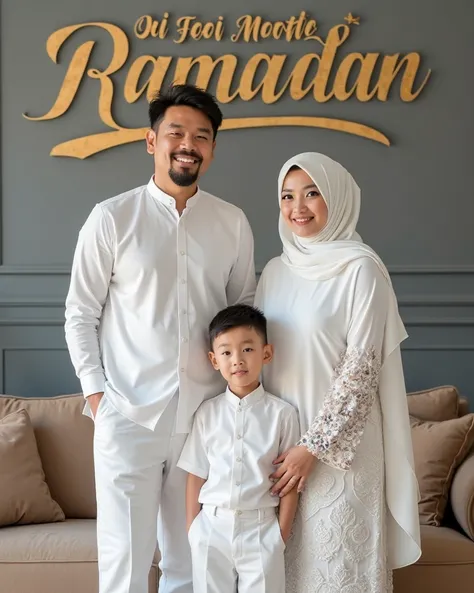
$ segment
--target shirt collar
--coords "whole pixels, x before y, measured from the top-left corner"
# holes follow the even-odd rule
[[[154,198],[163,204],[169,207],[174,208],[176,207],[176,202],[174,198],[163,191],[157,186],[154,180],[154,176],[152,176],[147,186],[147,190]],[[198,186],[196,193],[192,197],[187,200],[186,204],[186,208],[191,208],[199,199],[201,192]]]
[[[262,399],[265,393],[265,392],[263,387],[261,383],[255,390],[243,398],[238,397],[227,387],[225,394],[225,399],[235,408],[239,407],[243,408],[243,407],[247,408],[256,403]]]

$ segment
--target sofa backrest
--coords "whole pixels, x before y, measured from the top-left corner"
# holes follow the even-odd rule
[[[53,499],[57,501],[68,518],[96,518],[95,488],[93,466],[93,423],[91,419],[82,415],[85,400],[81,394],[76,394],[49,398],[24,398],[0,395],[0,418],[24,408],[29,415],[34,428],[39,452],[48,485]]]
[[[469,401],[468,399],[464,397],[460,397],[459,400],[459,417],[463,416],[469,413],[470,409],[469,405]]]

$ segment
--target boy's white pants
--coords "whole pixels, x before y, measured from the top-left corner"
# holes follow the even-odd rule
[[[191,526],[188,535],[192,556],[194,593],[285,593],[284,545],[275,509],[271,508],[249,511],[236,511],[205,505]]]
[[[192,593],[192,576],[190,550],[186,535],[185,512],[185,486],[187,473],[176,466],[186,438],[185,434],[174,434],[177,399],[176,395],[167,406],[154,431],[145,428],[127,419],[112,406],[105,396],[101,400],[95,417],[94,452],[97,505],[97,526],[100,593],[148,593],[148,576],[158,540],[162,558],[160,565],[162,572],[159,589],[160,593]]]

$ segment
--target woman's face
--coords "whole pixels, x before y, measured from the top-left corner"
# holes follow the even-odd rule
[[[294,234],[301,237],[310,237],[316,235],[323,229],[327,222],[328,216],[328,208],[316,185],[309,175],[301,169],[296,169],[289,172],[284,181],[280,198],[280,203],[281,213],[286,223]]]

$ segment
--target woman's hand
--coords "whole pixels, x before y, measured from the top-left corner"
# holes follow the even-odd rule
[[[271,493],[283,497],[295,487],[298,487],[298,492],[302,492],[308,477],[316,460],[316,458],[303,446],[295,446],[285,452],[273,462],[276,465],[281,464],[279,468],[269,477],[276,482],[272,488]]]

